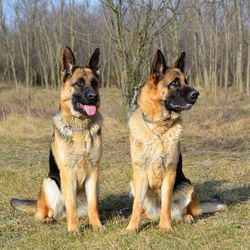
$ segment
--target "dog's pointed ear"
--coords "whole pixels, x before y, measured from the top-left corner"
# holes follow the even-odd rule
[[[180,56],[176,61],[174,65],[174,68],[176,68],[180,69],[182,73],[184,73],[185,67],[185,58],[186,54],[185,51],[182,51]]]
[[[164,75],[168,67],[167,67],[165,59],[163,53],[159,50],[157,50],[157,51],[154,58],[152,65],[151,64],[150,74],[153,78],[155,83],[157,83]]]
[[[98,48],[97,47],[91,57],[87,67],[89,67],[94,73],[95,74],[98,76],[99,74],[99,69],[100,53],[100,49]]]
[[[71,74],[72,72],[72,70],[75,65],[75,59],[74,55],[72,51],[69,47],[65,46],[65,47],[61,49],[61,59],[63,67],[62,71],[63,71],[67,74]]]

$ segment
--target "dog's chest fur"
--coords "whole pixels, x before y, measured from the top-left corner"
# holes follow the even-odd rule
[[[131,149],[131,154],[133,165],[139,166],[142,170],[147,172],[149,183],[151,187],[159,188],[161,184],[166,171],[167,167],[178,162],[180,150],[179,140],[181,133],[182,127],[181,122],[177,121],[174,125],[169,128],[159,127],[153,124],[146,124],[141,114],[141,110],[137,110],[131,115],[129,122],[130,137]]]
[[[87,126],[77,127],[72,127],[64,121],[60,115],[59,116],[55,116],[54,121],[55,129],[54,140],[52,143],[52,148],[58,167],[74,168],[79,183],[81,183],[81,179],[85,179],[87,173],[90,168],[95,167],[98,162],[100,161],[102,149],[101,136],[101,117],[98,117],[94,120]]]
[[[87,165],[86,164],[90,167],[95,166],[95,165],[99,160],[101,155],[100,154],[101,140],[100,136],[95,136],[95,138],[88,132],[74,132],[74,134],[70,140],[64,141],[59,143],[58,147],[60,156],[60,160],[64,162],[66,166],[76,168],[83,165]],[[54,137],[57,138],[58,134]]]

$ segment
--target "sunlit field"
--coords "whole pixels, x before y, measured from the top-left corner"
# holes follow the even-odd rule
[[[128,131],[126,125],[126,114],[122,107],[122,98],[119,91],[115,88],[101,90],[101,111],[104,117],[103,134],[103,155],[101,163],[100,186],[100,208],[101,218],[106,230],[102,232],[94,231],[89,227],[87,219],[80,219],[81,230],[79,235],[68,234],[66,219],[51,225],[46,225],[36,222],[32,215],[27,214],[13,210],[9,203],[10,197],[27,198],[37,198],[40,182],[48,174],[48,156],[53,128],[52,117],[59,107],[59,91],[31,88],[31,108],[28,112],[25,89],[21,90],[20,97],[16,97],[14,89],[9,90],[6,85],[0,85],[0,248],[11,249],[184,249],[249,249],[250,215],[250,106],[249,97],[231,94],[227,101],[220,96],[215,100],[202,90],[198,101],[191,111],[183,113],[184,129],[182,140],[182,147],[184,162],[184,171],[187,177],[194,183],[201,200],[218,197],[227,203],[230,208],[226,212],[198,218],[190,225],[179,222],[174,222],[174,233],[164,233],[159,231],[158,221],[142,221],[140,229],[137,233],[124,234],[124,230],[128,224],[131,211],[132,201],[128,184],[132,173],[131,169],[129,148]]]

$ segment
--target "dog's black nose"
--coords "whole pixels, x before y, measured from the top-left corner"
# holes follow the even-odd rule
[[[97,95],[97,94],[93,92],[89,92],[87,95],[87,98],[90,99],[95,99]]]
[[[193,99],[193,100],[198,98],[199,94],[200,93],[196,90],[192,90],[189,94],[190,98]]]

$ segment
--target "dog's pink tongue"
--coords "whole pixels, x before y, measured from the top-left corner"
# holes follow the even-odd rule
[[[96,111],[96,106],[92,105],[84,105],[84,108],[86,112],[89,116],[91,116],[95,115]]]

